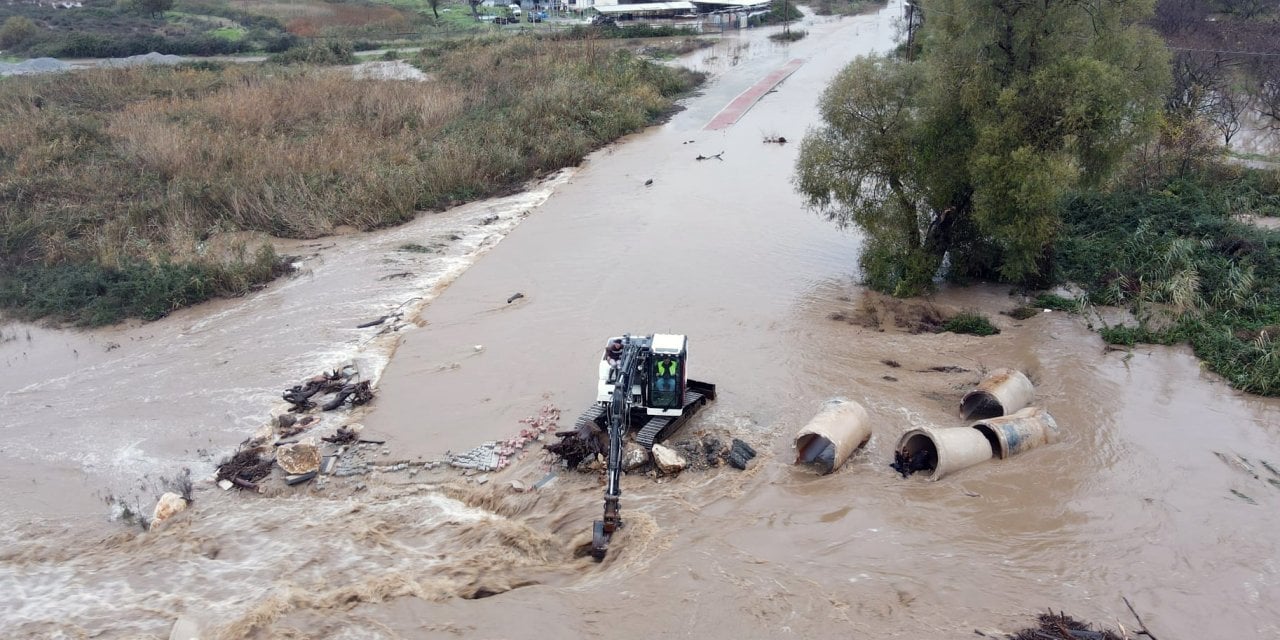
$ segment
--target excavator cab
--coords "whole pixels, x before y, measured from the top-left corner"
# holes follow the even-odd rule
[[[687,356],[687,339],[684,335],[654,334],[650,346],[647,392],[644,402],[648,415],[680,415],[683,409],[686,384],[685,367]]]

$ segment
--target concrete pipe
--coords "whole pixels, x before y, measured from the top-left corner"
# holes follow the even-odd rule
[[[966,393],[961,402],[960,413],[963,419],[968,420],[991,418],[1011,414],[1029,405],[1034,397],[1034,387],[1028,378],[1020,371],[1004,368],[992,372],[984,378],[976,388]]]
[[[823,474],[828,474],[838,469],[852,454],[870,440],[871,432],[868,413],[859,403],[842,399],[833,399],[824,403],[820,412],[797,433],[794,443],[797,455],[795,464],[806,464],[814,466]]]
[[[1056,422],[1045,409],[1031,407],[1023,409],[1011,415],[984,420],[974,423],[971,427],[984,435],[999,458],[1003,459],[1044,444],[1052,444],[1058,441],[1060,434]]]
[[[901,462],[910,462],[910,472],[928,472],[930,480],[937,480],[948,474],[961,470],[991,459],[994,454],[992,445],[984,434],[970,427],[944,428],[925,428],[909,429],[899,440],[896,457]]]

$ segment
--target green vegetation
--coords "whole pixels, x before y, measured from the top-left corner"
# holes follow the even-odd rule
[[[234,9],[224,2],[208,0],[185,0],[175,5],[172,0],[86,0],[84,8],[57,9],[47,5],[21,3],[0,5],[0,47],[8,53],[36,57],[121,57],[154,52],[182,55],[206,55],[231,54],[249,51],[282,51],[295,44],[296,38],[275,18]]]
[[[803,38],[807,35],[807,32],[803,30],[789,29],[781,32],[770,34],[769,39],[780,42],[792,42],[797,41]]]
[[[826,16],[831,15],[840,15],[845,16],[858,15],[884,6],[885,2],[881,0],[802,0],[802,2],[811,8],[816,15]]]
[[[338,41],[316,43],[290,49],[282,53],[275,54],[270,58],[271,62],[282,64],[342,65],[347,65],[356,63],[352,45],[346,42]]]
[[[1250,226],[1235,219],[1241,214],[1280,215],[1280,174],[1218,168],[1174,177],[1153,189],[1123,189],[1110,193],[1082,193],[1070,198],[1064,211],[1064,231],[1055,256],[1057,277],[1084,286],[1090,303],[1125,307],[1132,311],[1137,323],[1101,328],[1102,337],[1109,343],[1131,346],[1136,343],[1190,344],[1209,367],[1242,390],[1267,395],[1280,395],[1280,319],[1280,232]]]
[[[1081,301],[1067,298],[1053,294],[1045,293],[1037,296],[1032,306],[1037,309],[1046,309],[1076,313],[1081,312]]]
[[[221,38],[233,42],[237,42],[243,39],[246,34],[246,30],[241,27],[223,27],[209,32],[210,36]]]
[[[820,102],[825,126],[804,138],[797,170],[797,184],[811,207],[840,224],[857,224],[868,235],[860,260],[867,283],[878,290],[909,297],[927,290],[947,254],[952,278],[997,277],[1011,282],[1036,283],[1048,277],[1048,257],[1061,225],[1059,206],[1062,196],[1073,188],[1103,184],[1130,148],[1153,128],[1167,78],[1167,61],[1157,37],[1136,24],[1150,15],[1151,3],[1113,0],[1098,3],[940,0],[925,5],[928,17],[915,37],[920,56],[913,60],[877,56],[860,59],[840,73]]]
[[[226,244],[243,230],[295,238],[320,236],[343,224],[367,230],[404,222],[423,209],[434,209],[508,190],[532,177],[580,162],[592,149],[663,118],[674,110],[674,98],[700,83],[697,74],[650,63],[607,44],[515,37],[493,40],[451,41],[424,52],[418,63],[431,69],[436,81],[425,83],[359,81],[345,71],[304,66],[185,65],[175,68],[102,69],[73,74],[15,77],[0,83],[0,308],[22,315],[100,325],[129,315],[150,318],[211,296],[236,294],[279,273],[270,250]]]
[[[769,12],[763,15],[751,17],[749,21],[752,26],[758,26],[776,24],[781,24],[802,19],[804,15],[796,6],[794,2],[789,0],[771,0]]]
[[[1000,333],[999,329],[994,326],[985,316],[975,312],[962,312],[945,322],[941,328],[941,332],[948,332],[981,336],[988,336]]]

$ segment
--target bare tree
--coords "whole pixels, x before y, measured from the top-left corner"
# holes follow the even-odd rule
[[[1242,124],[1242,117],[1249,106],[1249,100],[1247,96],[1236,88],[1228,86],[1215,91],[1214,96],[1207,106],[1207,116],[1215,128],[1222,136],[1224,146],[1229,148],[1232,138],[1240,131]]]
[[[427,4],[431,9],[436,20],[439,20],[438,8],[441,0],[427,0]]]

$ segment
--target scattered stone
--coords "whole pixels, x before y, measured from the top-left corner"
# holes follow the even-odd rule
[[[733,438],[731,448],[727,460],[728,464],[740,470],[745,470],[749,462],[757,455],[755,450],[748,444],[740,439]]]
[[[317,445],[313,441],[305,440],[304,441],[279,447],[276,453],[276,461],[285,472],[292,475],[310,473],[319,469],[321,458]]]
[[[898,368],[902,366],[898,361],[891,359],[885,359],[880,362],[892,368]]]
[[[520,493],[527,491],[528,487],[522,482],[518,480],[513,480],[515,481],[510,482],[510,488],[514,491]]]
[[[633,442],[627,442],[623,456],[623,470],[629,472],[641,467],[649,462],[649,453],[641,446]]]
[[[645,180],[644,186],[651,186],[654,182],[652,178]]]
[[[723,443],[717,438],[711,435],[707,435],[702,438],[702,443],[705,454],[705,458],[709,467],[717,467],[721,464],[724,453]]]
[[[216,483],[221,489],[225,491],[230,489],[235,485],[229,480],[221,480]]]
[[[179,494],[171,492],[166,492],[161,496],[154,509],[152,520],[150,526],[150,530],[154,531],[159,525],[185,509],[188,505],[186,500]]]
[[[483,485],[487,483],[489,479],[488,474],[476,477],[475,481],[477,485]]]
[[[652,450],[654,462],[657,467],[662,473],[670,475],[678,473],[684,469],[688,463],[678,452],[661,444],[654,444]]]
[[[881,377],[883,378],[881,379],[892,382],[897,382],[898,380],[899,379],[893,376],[885,375]]]

